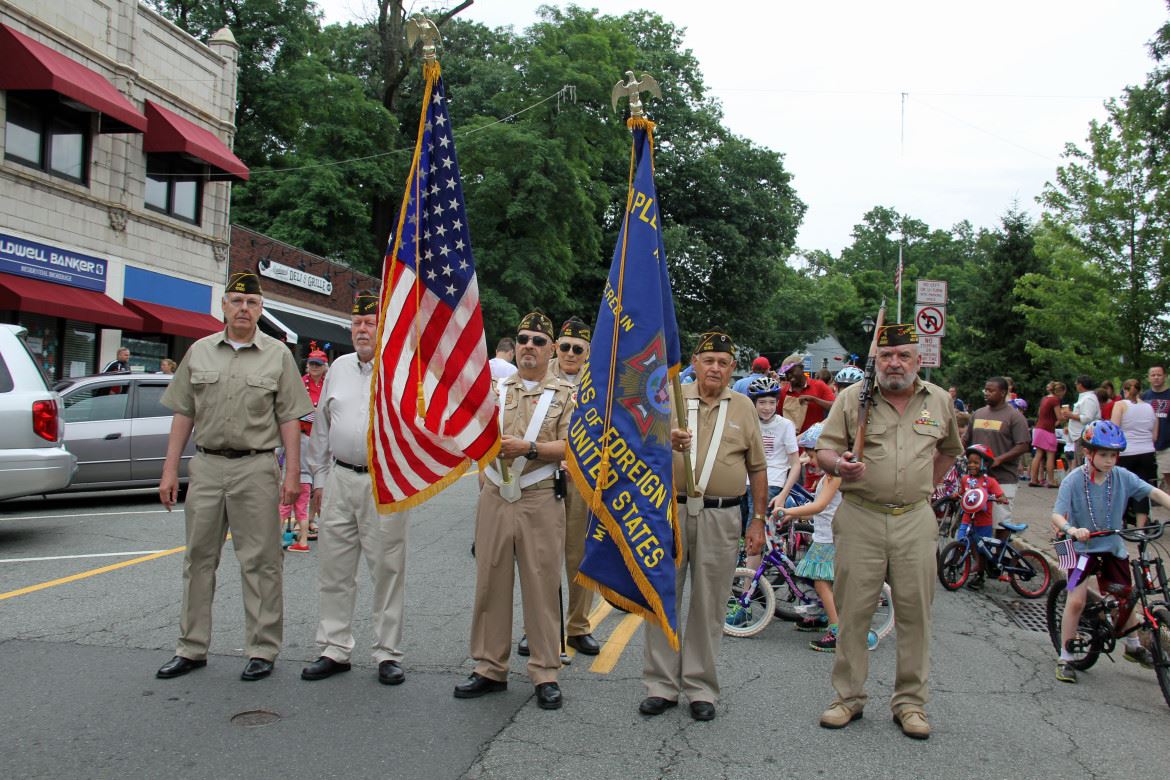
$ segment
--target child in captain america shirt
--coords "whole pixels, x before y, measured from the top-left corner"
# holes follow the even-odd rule
[[[989,475],[988,471],[995,457],[993,452],[986,445],[976,444],[969,446],[966,450],[968,461],[967,475],[960,480],[959,493],[962,511],[961,522],[955,538],[962,540],[972,533],[980,537],[988,538],[995,534],[992,503],[1005,501],[1003,490],[996,479]],[[976,591],[983,585],[983,555],[974,555],[975,573],[968,587]],[[974,490],[983,490],[986,498],[978,508],[971,511],[967,500]]]

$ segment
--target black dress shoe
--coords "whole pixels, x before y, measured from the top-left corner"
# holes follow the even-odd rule
[[[713,704],[709,702],[699,701],[694,701],[690,703],[690,710],[692,718],[697,721],[709,721],[714,719],[716,714],[715,708]]]
[[[380,663],[378,669],[378,678],[380,683],[387,685],[398,685],[405,681],[405,673],[398,661],[392,660],[387,660]]]
[[[255,681],[266,677],[270,675],[274,668],[274,662],[269,660],[254,657],[249,659],[241,675],[241,679],[247,681]]]
[[[167,679],[181,676],[199,668],[205,667],[207,663],[206,659],[195,660],[176,655],[161,667],[157,670],[156,677],[163,679]]]
[[[315,661],[302,669],[301,676],[302,680],[319,680],[327,678],[336,674],[349,671],[352,668],[350,662],[340,662],[325,656],[321,656]]]
[[[517,655],[527,657],[530,655],[529,644],[525,634],[518,643],[517,648]]]
[[[540,708],[549,710],[562,708],[563,698],[559,686],[556,682],[549,682],[536,685],[536,696],[538,705]]]
[[[669,700],[661,697],[651,696],[643,700],[640,704],[638,709],[641,714],[652,716],[658,716],[665,712],[666,710],[677,706],[677,701]]]
[[[600,651],[600,644],[588,633],[583,635],[571,636],[567,638],[567,644],[583,654],[593,656],[598,655]]]
[[[467,681],[454,687],[454,698],[477,698],[489,693],[505,691],[508,685],[506,681],[498,681],[483,676],[473,672]]]

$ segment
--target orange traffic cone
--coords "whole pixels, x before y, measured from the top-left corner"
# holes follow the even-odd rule
[[[1056,461],[1052,483],[1054,485],[1059,485],[1063,480],[1066,475],[1066,469],[1064,461],[1062,458],[1058,458]]]

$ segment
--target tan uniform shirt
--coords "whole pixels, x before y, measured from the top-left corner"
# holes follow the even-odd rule
[[[697,436],[696,457],[693,465],[697,482],[702,473],[716,422],[720,400],[729,399],[728,411],[722,438],[716,453],[716,461],[704,495],[714,497],[731,497],[744,495],[748,474],[766,470],[766,462],[758,415],[752,401],[742,394],[733,392],[730,388],[724,388],[719,400],[711,405],[700,399],[698,417],[698,431],[691,431]],[[683,453],[676,451],[672,454],[675,485],[680,496],[685,492],[686,478]],[[699,398],[697,382],[681,386],[685,412],[685,399]]]
[[[549,364],[549,374],[566,381],[576,387],[580,382],[581,376],[580,372],[571,377],[564,372],[561,368],[558,360],[554,357]]]
[[[161,400],[165,406],[194,420],[194,438],[197,446],[212,449],[260,450],[273,449],[281,444],[279,424],[300,418],[314,410],[290,350],[284,344],[256,330],[252,344],[238,350],[226,341],[224,332],[213,334],[195,342],[182,360]]]
[[[500,381],[500,392],[506,393],[502,434],[519,438],[524,437],[533,414],[545,389],[552,388],[555,392],[535,441],[540,442],[567,440],[575,390],[573,385],[547,371],[543,380],[533,390],[526,390],[518,372]],[[526,464],[525,473],[544,466],[545,461],[533,460]]]
[[[952,402],[948,393],[936,385],[915,378],[914,391],[902,415],[875,386],[875,399],[871,407],[863,454],[866,471],[861,481],[841,483],[841,491],[877,503],[902,505],[928,498],[934,487],[933,462],[935,451],[954,457],[963,452]],[[833,405],[817,443],[817,450],[829,449],[840,453],[852,448],[858,420],[858,405],[861,382],[842,391]]]

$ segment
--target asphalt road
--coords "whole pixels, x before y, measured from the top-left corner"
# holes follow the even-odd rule
[[[220,572],[209,667],[177,680],[156,680],[153,672],[173,654],[180,595],[182,514],[164,512],[150,493],[61,497],[0,503],[0,734],[0,777],[352,778],[751,778],[798,777],[916,778],[1151,777],[1162,773],[1170,714],[1150,670],[1104,659],[1074,687],[1054,680],[1054,654],[1046,635],[1018,625],[1001,605],[1018,603],[1005,583],[991,583],[984,593],[938,591],[935,603],[930,741],[912,742],[889,720],[888,703],[894,672],[895,642],[891,636],[871,655],[870,700],[865,717],[839,733],[820,729],[815,721],[832,696],[828,678],[833,656],[806,649],[811,636],[776,620],[758,637],[724,641],[719,670],[723,693],[715,722],[695,723],[682,706],[654,720],[638,715],[643,631],[637,620],[601,608],[595,634],[606,646],[598,659],[576,656],[561,677],[567,704],[556,713],[538,710],[521,659],[514,658],[508,692],[471,701],[455,700],[450,691],[471,669],[466,657],[475,564],[469,556],[476,482],[467,477],[414,513],[410,529],[407,597],[406,684],[382,687],[366,650],[371,638],[368,583],[361,573],[353,672],[311,684],[299,680],[300,667],[317,656],[313,641],[317,614],[314,553],[286,556],[285,646],[272,679],[241,683],[242,614],[238,570],[228,543]],[[1055,492],[1021,487],[1017,517],[1044,526]],[[1008,608],[1042,622],[1042,600]]]

